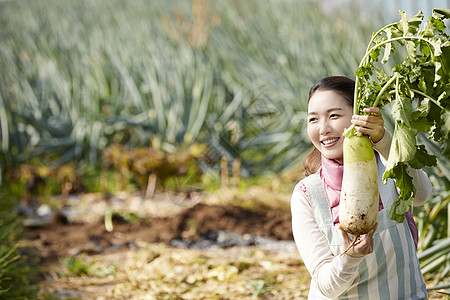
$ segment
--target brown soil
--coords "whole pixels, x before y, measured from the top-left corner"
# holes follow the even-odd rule
[[[82,253],[91,254],[97,254],[109,249],[116,249],[122,247],[132,247],[137,240],[149,243],[168,243],[174,239],[182,239],[188,241],[196,241],[203,235],[209,232],[225,231],[267,237],[278,240],[292,240],[291,221],[290,211],[283,210],[255,211],[232,205],[209,205],[198,203],[190,207],[183,208],[171,216],[159,216],[136,220],[129,222],[119,217],[113,218],[114,229],[110,232],[105,229],[104,218],[99,216],[95,221],[86,221],[78,220],[74,222],[67,222],[63,219],[53,218],[53,222],[43,226],[27,228],[26,233],[32,246],[39,254],[41,265],[45,266],[56,262],[65,257]]]

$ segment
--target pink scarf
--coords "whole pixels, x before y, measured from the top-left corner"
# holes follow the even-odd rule
[[[330,204],[332,215],[333,220],[335,225],[339,224],[339,206],[341,190],[343,175],[343,165],[339,164],[333,160],[328,159],[322,155],[321,160],[322,163],[320,167],[317,172],[323,181],[324,183],[326,193]]]

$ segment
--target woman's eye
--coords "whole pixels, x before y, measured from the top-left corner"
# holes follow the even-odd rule
[[[336,118],[340,116],[337,114],[332,114],[331,113],[330,118]]]
[[[317,121],[317,118],[309,118],[308,121],[309,123],[313,123],[313,122]]]

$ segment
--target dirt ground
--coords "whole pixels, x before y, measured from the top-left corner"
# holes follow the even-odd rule
[[[54,216],[50,223],[39,226],[27,228],[27,235],[33,246],[39,250],[42,265],[55,262],[67,256],[83,253],[92,254],[99,253],[110,248],[127,247],[138,241],[149,243],[161,243],[168,244],[175,239],[180,239],[191,242],[199,240],[202,236],[210,232],[224,231],[266,237],[278,240],[292,240],[291,216],[289,211],[276,209],[264,212],[252,210],[232,205],[209,205],[201,203],[188,207],[176,207],[172,215],[160,216],[149,216],[130,221],[119,213],[113,216],[113,231],[107,231],[105,227],[105,220],[104,215],[90,218],[92,220],[76,220],[72,222],[61,216]]]
[[[262,249],[258,246],[200,250],[172,247],[168,244],[175,239],[193,242],[198,241],[205,233],[223,231],[269,238],[280,241],[292,241],[291,216],[288,207],[289,196],[279,199],[264,190],[253,190],[245,195],[260,199],[265,195],[273,203],[269,205],[252,201],[259,209],[250,209],[236,204],[236,196],[229,196],[235,200],[205,198],[202,194],[161,193],[150,199],[145,199],[140,195],[124,193],[116,196],[93,194],[71,196],[62,206],[62,199],[53,199],[54,203],[44,207],[41,211],[51,210],[51,214],[38,221],[27,219],[24,244],[36,257],[36,262],[41,269],[40,299],[256,299],[305,299],[309,284],[309,276],[296,251]],[[105,224],[105,213],[114,211],[112,218],[113,230],[107,230]],[[70,257],[72,266],[66,265]]]

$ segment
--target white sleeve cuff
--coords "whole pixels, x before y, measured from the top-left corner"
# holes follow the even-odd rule
[[[388,160],[392,140],[392,136],[390,132],[385,128],[384,134],[382,138],[377,142],[373,143],[373,147],[381,156],[382,163],[385,165]]]

